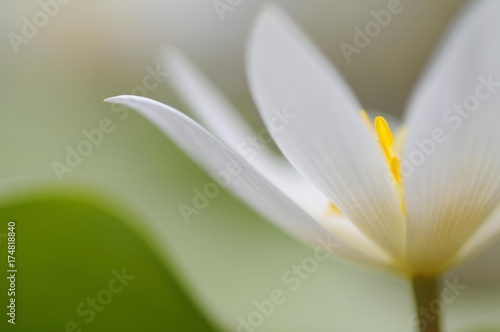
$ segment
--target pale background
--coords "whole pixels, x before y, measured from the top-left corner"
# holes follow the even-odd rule
[[[151,125],[134,113],[122,121],[102,101],[105,97],[130,93],[135,86],[141,85],[148,65],[155,68],[159,52],[171,43],[181,49],[205,72],[256,127],[262,126],[248,92],[244,68],[246,40],[253,20],[265,1],[245,0],[221,21],[209,0],[131,1],[72,1],[60,7],[60,11],[16,54],[7,37],[9,32],[20,33],[24,16],[29,18],[40,9],[36,1],[0,2],[0,192],[4,204],[11,198],[32,191],[42,194],[58,187],[97,192],[125,212],[137,216],[133,228],[150,242],[160,260],[175,266],[175,274],[189,295],[216,326],[234,332],[237,318],[253,311],[253,301],[266,299],[274,288],[285,288],[280,276],[294,264],[298,264],[312,252],[273,227],[227,193],[220,194],[189,226],[181,219],[177,205],[192,201],[192,188],[201,188],[211,180]],[[366,108],[401,116],[410,92],[446,28],[465,2],[461,0],[402,0],[404,9],[349,65],[338,46],[343,41],[352,43],[353,29],[371,20],[370,11],[386,8],[388,2],[376,0],[288,1],[276,1],[311,37],[339,69]],[[325,263],[265,321],[259,331],[412,331],[409,325],[412,303],[407,283],[352,264],[333,259]],[[470,288],[446,309],[447,323],[451,331],[486,331],[479,328],[500,328],[500,287],[494,249],[458,272],[459,279]],[[81,130],[94,128],[104,116],[112,119],[117,128],[60,184],[53,172],[50,163],[64,160],[67,146],[75,146],[83,137]],[[167,81],[147,95],[188,112],[174,95]],[[94,274],[93,264],[87,262],[89,278]],[[152,285],[148,291],[153,299],[156,291]],[[86,330],[100,330],[96,323]],[[113,257],[107,257],[109,265],[113,266]],[[61,264],[56,258],[52,264]],[[158,323],[158,332],[164,328]]]

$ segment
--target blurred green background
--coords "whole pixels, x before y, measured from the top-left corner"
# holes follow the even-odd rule
[[[177,205],[191,202],[194,190],[212,181],[155,128],[133,112],[125,113],[101,102],[106,97],[140,91],[144,78],[157,68],[159,51],[171,43],[180,48],[217,84],[257,129],[262,126],[251,100],[244,75],[244,50],[251,23],[264,1],[244,0],[220,20],[211,1],[78,1],[59,4],[58,10],[35,34],[19,45],[19,53],[12,46],[10,33],[21,35],[24,24],[43,9],[38,1],[0,2],[1,29],[0,54],[0,267],[0,275],[6,276],[6,223],[11,219],[17,220],[18,295],[19,306],[16,327],[6,323],[7,284],[3,276],[0,288],[0,331],[64,331],[67,323],[74,320],[83,331],[236,331],[239,317],[245,318],[255,310],[254,301],[267,300],[274,289],[285,289],[286,299],[256,331],[298,332],[303,331],[414,331],[409,319],[413,309],[407,282],[334,258],[324,263],[293,293],[281,282],[282,274],[311,254],[311,250],[280,232],[226,192],[220,195],[188,225],[182,219]],[[405,10],[360,54],[347,64],[338,45],[343,41],[352,42],[353,28],[371,20],[370,10],[386,8],[387,0],[287,1],[275,1],[296,20],[340,70],[366,107],[400,116],[409,93],[447,25],[466,1],[458,0],[428,1],[402,1]],[[497,246],[450,274],[449,278],[457,277],[469,287],[445,312],[449,331],[500,331],[500,271]],[[85,138],[83,131],[92,131],[107,117],[114,128],[71,173],[65,173],[61,183],[52,168],[53,162],[65,162],[67,147],[74,148]],[[114,273],[124,268],[135,277],[88,325],[76,311],[79,304],[106,288]],[[154,88],[146,90],[147,96],[187,111],[172,93],[165,74]]]

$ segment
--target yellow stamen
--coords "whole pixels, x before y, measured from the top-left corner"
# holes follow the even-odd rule
[[[398,184],[402,183],[400,162],[394,150],[394,145],[395,141],[393,135],[387,122],[383,117],[379,116],[375,118],[374,125],[380,144],[394,179]]]
[[[341,213],[337,206],[330,202],[329,203],[329,211],[332,213],[337,214],[341,214]]]
[[[385,156],[389,165],[391,162],[393,154],[394,156],[393,146],[394,142],[394,138],[387,122],[383,117],[379,116],[375,118],[374,125],[375,129]]]
[[[401,170],[400,162],[398,158],[396,157],[392,157],[390,165],[390,169],[392,174],[393,175],[396,182],[400,184],[402,183]]]
[[[401,202],[402,213],[406,215],[405,209],[403,187],[403,182],[401,170],[401,163],[398,156],[402,154],[402,146],[406,136],[406,128],[401,128],[397,133],[396,140],[394,137],[387,122],[383,117],[379,116],[375,118],[373,127],[371,124],[369,115],[364,110],[360,110],[360,115],[363,121],[372,134],[376,134],[385,158],[392,176],[395,182],[395,187]],[[337,207],[330,202],[330,210],[340,214],[340,212]]]

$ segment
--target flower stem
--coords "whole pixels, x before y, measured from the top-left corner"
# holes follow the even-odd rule
[[[433,310],[432,304],[439,300],[439,280],[435,277],[414,277],[412,280],[412,286],[414,294],[416,306],[416,312],[418,313],[420,332],[441,332],[440,323],[440,316],[439,311]]]

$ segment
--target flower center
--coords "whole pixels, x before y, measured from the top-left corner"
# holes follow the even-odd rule
[[[401,208],[404,215],[405,213],[405,209],[403,191],[403,181],[401,171],[401,163],[399,157],[401,153],[401,149],[405,134],[404,128],[399,130],[396,141],[385,118],[381,116],[377,116],[374,121],[375,132],[387,163],[392,177],[395,182],[395,187],[401,202]],[[371,127],[369,118],[366,112],[362,110],[361,115],[364,120]]]
[[[401,149],[405,134],[404,128],[399,130],[395,139],[389,126],[385,118],[377,115],[372,126],[369,115],[364,110],[360,110],[360,116],[373,135],[376,136],[389,168],[391,176],[395,183],[396,190],[401,201],[401,208],[404,215],[405,211],[403,192],[403,180],[401,172],[401,164],[399,156],[401,153]],[[340,210],[332,203],[330,201],[329,206],[330,212],[341,214]]]

